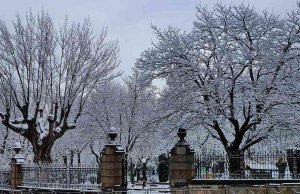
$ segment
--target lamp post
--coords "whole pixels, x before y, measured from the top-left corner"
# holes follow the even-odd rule
[[[143,165],[142,168],[143,182],[143,189],[146,185],[146,164],[147,160],[145,158],[141,158],[143,159],[141,160]]]

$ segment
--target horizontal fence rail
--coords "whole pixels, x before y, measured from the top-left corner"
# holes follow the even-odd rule
[[[300,152],[297,152],[285,154],[286,153],[265,153],[247,154],[243,154],[229,155],[224,153],[218,154],[197,154],[195,157],[195,178],[198,179],[300,179]]]
[[[99,167],[82,167],[84,166],[77,167],[73,167],[59,166],[48,164],[39,165],[23,166],[22,169],[23,173],[22,174],[23,177],[22,182],[22,187],[30,188],[43,188],[50,189],[48,188],[59,189],[64,189],[87,190],[92,190],[100,188],[100,182],[99,178],[100,176]]]

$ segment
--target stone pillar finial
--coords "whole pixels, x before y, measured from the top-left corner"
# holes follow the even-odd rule
[[[177,134],[180,139],[179,141],[181,142],[185,141],[185,139],[187,132],[186,134],[186,129],[180,127]]]
[[[13,148],[17,155],[18,153],[19,155],[20,150],[21,152],[22,147],[20,143],[21,142],[16,142]]]
[[[108,133],[108,137],[110,138],[109,141],[110,143],[114,143],[116,138],[117,138],[118,133],[117,132],[116,128],[112,127],[111,127]]]
[[[11,159],[14,159],[16,164],[23,164],[25,160],[25,156],[22,154],[20,154],[20,152],[22,148],[21,144],[18,142],[16,142],[14,147],[13,148],[16,153],[14,157]]]

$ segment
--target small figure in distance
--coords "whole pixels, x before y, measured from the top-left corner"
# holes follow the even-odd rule
[[[287,165],[286,161],[284,161],[284,160],[281,156],[276,163],[276,167],[278,168],[278,173],[279,171],[278,177],[279,179],[283,179],[284,178]]]

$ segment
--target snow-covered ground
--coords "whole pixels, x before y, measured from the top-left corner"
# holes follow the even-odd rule
[[[128,184],[128,193],[161,193],[169,193],[170,191],[169,185],[168,183],[160,184],[147,184],[146,187],[143,188],[143,186],[142,182],[139,182],[135,184]]]

